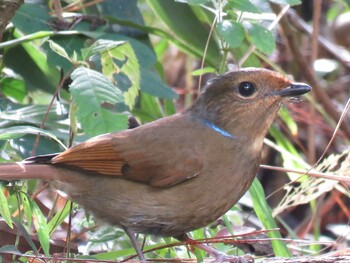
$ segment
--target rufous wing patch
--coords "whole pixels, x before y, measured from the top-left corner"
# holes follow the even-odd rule
[[[125,163],[113,146],[110,140],[106,139],[99,140],[87,141],[69,149],[53,158],[51,161],[52,164],[61,164],[70,166],[85,170],[93,173],[105,175],[110,176],[121,176],[121,171],[122,167]]]
[[[107,135],[102,137],[98,137],[71,148],[55,157],[51,161],[52,164],[60,164],[70,166],[90,172],[93,174],[116,177],[147,184],[157,187],[168,187],[188,180],[199,175],[203,167],[203,163],[197,154],[191,150],[183,151],[183,155],[176,156],[172,156],[165,158],[161,151],[162,147],[151,146],[146,149],[129,136],[124,137],[115,135]]]

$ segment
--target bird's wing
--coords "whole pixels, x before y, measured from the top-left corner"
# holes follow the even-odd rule
[[[136,181],[158,187],[165,187],[173,185],[197,176],[199,175],[203,167],[200,156],[192,149],[186,149],[168,139],[170,142],[162,142],[162,139],[157,139],[153,141],[145,142],[146,135],[140,145],[142,138],[136,139],[131,136],[124,136],[125,133],[101,136],[85,142],[66,151],[58,155],[51,160],[51,163],[56,164],[68,165],[73,168],[81,169],[96,174],[122,178]],[[179,154],[173,154],[172,151],[182,149]]]

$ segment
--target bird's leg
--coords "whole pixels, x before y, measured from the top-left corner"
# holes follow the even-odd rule
[[[235,256],[227,255],[206,244],[200,243],[184,234],[175,238],[179,239],[179,240],[188,242],[191,246],[194,246],[202,250],[203,250],[215,258],[216,259],[212,262],[219,263],[227,262],[240,263],[253,263],[254,261],[253,257],[249,255],[239,256]]]
[[[138,242],[135,236],[135,233],[127,228],[123,226],[123,228],[125,232],[128,236],[139,258],[142,262],[146,262],[144,255]]]

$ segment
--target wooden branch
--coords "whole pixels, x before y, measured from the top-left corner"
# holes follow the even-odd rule
[[[3,33],[7,25],[10,21],[14,15],[16,10],[23,4],[24,0],[0,0],[0,41],[1,43]]]

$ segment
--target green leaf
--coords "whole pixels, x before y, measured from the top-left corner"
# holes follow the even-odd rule
[[[14,99],[18,101],[19,102],[23,102],[23,101],[26,96],[26,92],[25,85],[24,81],[16,78],[9,77],[5,77],[0,80],[0,89],[2,93],[6,96]]]
[[[191,6],[171,0],[163,1],[165,0],[147,0],[147,3],[160,18],[169,28],[172,33],[176,36],[174,39],[179,41],[185,45],[185,50],[201,59],[203,58],[205,48],[208,38],[210,29],[203,24],[201,22],[193,11]],[[208,65],[214,67],[216,66],[220,57],[220,52],[217,44],[213,38],[210,38],[205,60]]]
[[[140,77],[141,79],[140,67],[137,59],[133,49],[129,43],[126,43],[120,47],[112,52],[113,55],[117,56],[118,54],[122,56],[122,59],[126,61],[121,68],[121,73],[123,73],[130,79],[131,85],[127,91],[123,94],[125,99],[125,103],[131,108],[135,105],[136,99],[139,93],[140,87]]]
[[[176,99],[178,96],[173,90],[160,79],[159,75],[154,72],[154,71],[146,69],[141,69],[141,87],[142,91],[159,98],[172,99]]]
[[[71,61],[71,60],[65,49],[63,47],[51,40],[48,40],[49,44],[49,45],[52,50],[53,51],[62,57],[66,58],[67,60]]]
[[[244,29],[242,25],[241,24],[234,21],[226,20],[223,21],[217,24],[217,29],[221,37],[227,42],[230,47],[230,48],[234,48],[240,46],[244,39],[245,35]]]
[[[63,209],[56,213],[54,217],[49,221],[48,226],[49,233],[50,233],[54,232],[57,227],[62,223],[69,214],[71,210],[71,206],[72,202],[71,201],[67,201]]]
[[[20,193],[21,203],[23,206],[24,213],[25,213],[28,226],[31,226],[32,222],[32,215],[33,217],[31,205],[29,200],[30,198],[27,194],[21,191]]]
[[[12,230],[13,228],[13,223],[11,217],[10,208],[9,210],[9,205],[5,196],[3,192],[4,190],[4,188],[0,186],[0,213],[7,224]]]
[[[301,4],[301,0],[269,0],[272,2],[279,4],[285,5],[289,5],[294,6],[292,5],[297,5]]]
[[[106,39],[98,39],[100,40],[96,40],[89,48],[85,49],[82,51],[84,59],[87,59],[92,56],[96,54],[102,54],[109,51],[110,50],[112,50],[126,43],[126,41],[122,40],[118,41]]]
[[[50,66],[47,61],[47,56],[42,50],[35,46],[31,43],[22,43],[22,45],[11,48],[7,50],[4,55],[4,61],[7,67],[13,69],[16,73],[21,75],[25,81],[27,89],[32,90],[37,90],[39,89],[51,92],[55,90],[60,78],[60,74],[57,68]],[[21,36],[19,32],[16,29],[13,34],[17,39]]]
[[[274,37],[273,36],[272,32],[265,28],[257,24],[250,24],[248,31],[251,38],[252,43],[255,45],[257,49],[265,53],[270,54],[273,52],[276,46]]]
[[[209,73],[215,73],[216,69],[215,71],[215,68],[209,67],[205,67],[200,69],[199,69],[192,72],[192,76],[197,76]]]
[[[172,115],[176,113],[176,108],[175,104],[173,100],[172,100],[167,99],[163,101],[164,106],[163,107],[165,116],[167,116]]]
[[[30,247],[33,252],[37,254],[38,253],[39,253],[37,248],[32,239],[32,238],[31,234],[29,234],[26,228],[22,223],[23,222],[18,221],[18,218],[13,218],[13,220],[15,224],[18,228],[18,230],[20,234],[25,240]],[[32,200],[27,199],[29,200],[29,205],[31,205]],[[30,230],[31,232],[31,227]],[[29,224],[28,225],[29,227]]]
[[[78,257],[83,259],[85,258],[92,259],[90,258],[101,260],[111,260],[115,261],[115,259],[121,257],[126,257],[135,254],[135,249],[133,248],[127,248],[123,249],[119,249],[111,252],[106,252],[92,255],[88,256],[82,256]],[[154,249],[155,248],[159,247],[159,244],[154,244],[152,245],[145,245],[144,250]]]
[[[186,2],[191,5],[198,5],[205,4],[210,2],[210,0],[187,0]]]
[[[90,51],[85,51],[85,56],[91,55],[97,53],[99,53],[101,57],[102,71],[104,75],[108,77],[113,83],[115,80],[115,75],[122,74],[128,78],[127,82],[129,85],[123,90],[127,90],[123,94],[125,99],[125,103],[132,109],[134,105],[139,92],[140,86],[140,67],[139,63],[132,46],[127,42],[123,41],[101,40],[97,40],[94,44],[90,49]],[[122,89],[118,83],[117,81],[118,86]]]
[[[35,127],[29,126],[15,126],[4,129],[0,129],[0,140],[7,140],[17,138],[27,134],[36,134],[41,133],[39,134],[45,135],[56,141],[63,149],[66,149],[66,146],[54,135],[46,130]]]
[[[142,93],[140,97],[140,103],[141,107],[139,108],[135,108],[132,113],[137,117],[144,123],[153,121],[160,118],[164,117],[159,99],[153,96],[151,96],[146,93]]]
[[[25,106],[17,104],[13,104],[7,100],[0,99],[0,127],[8,127],[8,123],[12,121],[12,126],[17,125],[20,123],[31,124],[34,126],[39,126],[42,122],[43,119],[46,114],[48,109],[48,105],[33,105]],[[49,127],[57,132],[57,129],[63,130],[67,130],[68,126],[66,122],[64,122],[68,117],[63,113],[68,111],[68,108],[66,104],[57,104],[53,104],[47,117],[46,127]],[[37,95],[41,97],[45,97],[41,94]],[[57,114],[61,112],[63,114]]]
[[[49,240],[49,236],[50,236],[48,227],[45,216],[43,214],[40,209],[34,201],[30,199],[28,199],[31,203],[31,205],[33,213],[33,223],[38,235],[39,241],[46,256],[49,256],[49,249],[50,245]]]
[[[139,92],[140,86],[140,68],[138,60],[132,47],[130,44],[124,41],[99,40],[93,45],[92,52],[94,53],[99,52],[101,56],[102,71],[105,76],[109,77],[112,82],[114,82],[114,77],[116,73],[125,75],[128,79],[128,83],[131,85],[127,89],[123,94],[125,99],[125,104],[129,106],[132,110]]]
[[[46,30],[52,30],[49,25],[50,16],[48,7],[45,5],[36,3],[32,4],[25,3],[16,11],[15,15],[11,21],[15,26],[17,28],[26,34],[30,34],[36,32]]]
[[[307,169],[309,168],[308,164],[304,162],[302,156],[301,158],[300,154],[294,146],[276,126],[270,126],[272,127],[268,130],[271,135],[276,141],[277,145],[283,149],[281,152],[283,160],[283,167],[286,167],[294,169]],[[305,180],[306,178],[294,173],[289,172],[288,175],[291,179],[293,181],[298,179],[299,180]]]
[[[280,111],[279,110],[279,114],[282,120],[284,121],[288,128],[290,132],[293,136],[297,136],[298,131],[298,127],[297,124],[286,108],[282,107]]]
[[[0,253],[12,254],[17,255],[22,255],[22,253],[18,250],[16,246],[12,245],[6,245],[0,248]]]
[[[257,6],[253,4],[248,0],[229,0],[228,2],[228,6],[237,10],[245,12],[257,13],[261,13],[261,11]]]
[[[264,191],[259,181],[256,178],[249,190],[250,194],[251,194],[254,207],[254,211],[255,211],[258,217],[266,229],[274,229],[278,227],[274,220],[272,216],[271,210],[267,203]],[[266,233],[274,240],[270,240],[276,257],[291,257],[292,255],[285,243],[282,240],[281,234],[277,231],[270,231]]]
[[[127,37],[128,36],[116,34],[107,33],[98,38],[103,39],[116,41],[119,41],[125,43],[125,42],[129,43],[132,47],[135,53],[140,65],[140,67],[144,68],[148,68],[152,67],[155,63],[156,62],[156,58],[154,52],[150,47],[139,41],[135,39]]]
[[[55,52],[50,46],[47,41],[41,47],[46,51],[47,55],[47,60],[49,64],[54,67],[57,67],[61,69],[65,72],[69,71],[77,61],[82,61],[84,60],[81,55],[81,51],[86,45],[86,41],[88,38],[78,32],[76,32],[76,35],[63,35],[68,31],[61,31],[62,34],[60,35],[57,34],[50,37],[50,40],[62,48],[66,54],[62,56],[59,52]]]
[[[70,89],[73,99],[77,106],[77,110],[76,114],[86,134],[93,136],[104,133],[122,130],[127,128],[127,123],[128,117],[124,114],[120,114],[110,111],[113,110],[117,110],[120,112],[125,111],[125,105],[123,108],[124,98],[120,89],[114,85],[109,79],[100,73],[86,68],[81,67],[74,70],[71,76],[73,80],[72,84],[70,85]]]

